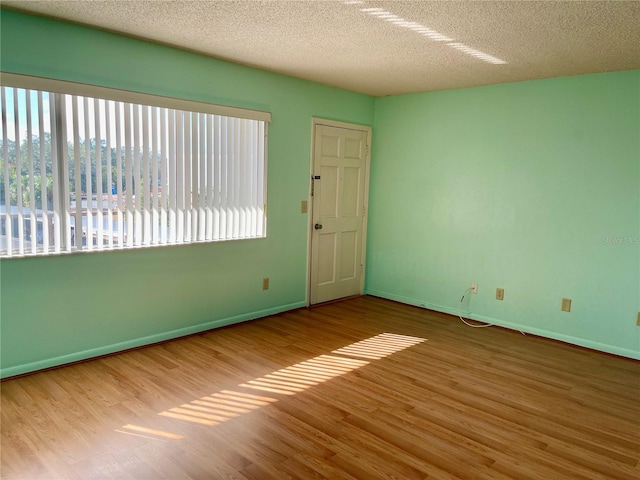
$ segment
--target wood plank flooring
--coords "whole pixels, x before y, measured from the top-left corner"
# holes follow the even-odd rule
[[[302,309],[125,353],[5,381],[1,386],[1,478],[6,480],[167,479],[452,479],[639,479],[640,473],[640,362],[620,358],[496,328],[473,329],[448,316],[371,297],[362,297],[309,309]]]

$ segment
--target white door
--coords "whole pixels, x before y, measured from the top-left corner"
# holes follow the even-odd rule
[[[364,254],[366,203],[370,128],[360,126],[339,126],[316,123],[314,127],[314,139],[312,177],[312,204],[310,286],[310,305],[363,293]]]

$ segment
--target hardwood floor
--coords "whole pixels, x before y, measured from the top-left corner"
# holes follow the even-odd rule
[[[146,348],[6,381],[1,386],[1,478],[6,479],[310,479],[314,478],[341,479],[631,479],[640,479],[640,362],[620,358],[496,328],[473,329],[448,316],[371,297],[362,297],[307,310],[303,309]]]

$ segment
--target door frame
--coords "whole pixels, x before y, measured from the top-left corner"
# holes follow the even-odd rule
[[[310,162],[310,166],[308,178],[308,221],[307,238],[308,236],[306,278],[306,306],[310,307],[311,289],[311,276],[313,221],[313,205],[314,197],[311,196],[312,182],[312,177],[314,170],[314,159],[316,136],[316,126],[320,125],[352,130],[364,131],[367,135],[365,160],[364,193],[364,198],[363,203],[364,209],[362,231],[362,254],[361,263],[363,267],[360,283],[360,295],[364,294],[364,290],[366,269],[366,253],[367,235],[370,171],[372,136],[372,127],[367,125],[358,124],[332,120],[316,117],[312,117]]]

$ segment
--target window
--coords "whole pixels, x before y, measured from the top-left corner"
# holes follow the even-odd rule
[[[106,250],[264,237],[266,232],[266,135],[270,114],[266,113],[22,76],[3,74],[0,90],[1,116],[0,161],[0,257],[6,257]]]

